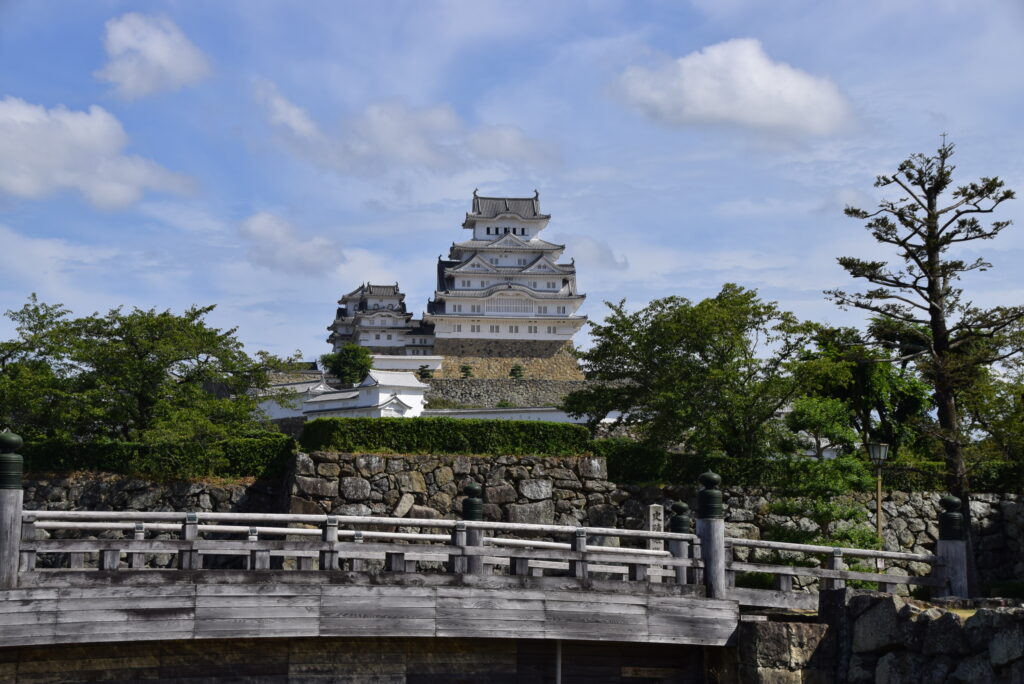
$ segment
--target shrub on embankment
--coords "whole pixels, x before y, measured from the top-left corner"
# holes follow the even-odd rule
[[[150,444],[134,442],[104,441],[77,443],[64,440],[46,440],[27,443],[19,450],[24,457],[26,470],[33,472],[97,471],[145,476],[160,479],[185,479],[207,477],[264,477],[283,473],[297,446],[292,438],[283,434],[269,433],[258,437],[232,438],[206,444],[188,441]]]
[[[537,421],[504,421],[476,419],[430,418],[322,418],[307,423],[300,438],[301,447],[306,451],[331,451],[352,452],[365,451],[420,454],[431,453],[437,454],[568,455],[588,453],[590,449],[589,433],[582,425]]]

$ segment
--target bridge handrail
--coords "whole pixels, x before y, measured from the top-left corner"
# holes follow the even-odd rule
[[[887,559],[909,561],[935,564],[938,560],[935,555],[846,547],[839,547],[803,544],[784,542],[725,537],[726,543],[738,547],[762,548],[774,550],[807,553],[818,553],[833,554],[837,549],[844,556]]]
[[[454,529],[457,524],[464,524],[467,530],[472,530],[561,535],[575,535],[578,530],[590,536],[609,536],[642,539],[695,542],[697,538],[695,534],[617,528],[504,522],[498,521],[459,521],[448,519],[410,518],[399,518],[375,516],[359,516],[256,513],[227,513],[195,512],[197,521],[242,521],[324,525],[329,517],[337,520],[338,525],[404,527],[422,527],[440,529]],[[96,520],[127,521],[176,521],[184,523],[188,514],[184,512],[96,511],[40,511],[26,510],[23,514],[23,521],[84,521]]]

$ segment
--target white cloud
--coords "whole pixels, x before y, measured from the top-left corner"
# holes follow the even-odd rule
[[[341,249],[327,238],[319,236],[304,240],[296,228],[283,218],[268,212],[259,212],[244,220],[240,227],[240,234],[250,242],[249,257],[254,263],[272,270],[305,275],[319,275],[329,271],[347,260]]]
[[[586,269],[593,269],[622,271],[628,269],[630,264],[625,256],[620,257],[615,254],[607,241],[584,235],[572,233],[555,233],[548,238],[556,243],[563,242],[567,247],[567,255],[579,261],[580,266]]]
[[[72,111],[60,106],[48,109],[11,96],[0,100],[0,191],[21,197],[40,198],[61,190],[73,189],[80,192],[95,206],[108,209],[126,206],[138,200],[146,189],[175,192],[187,192],[191,185],[186,177],[171,172],[145,158],[122,154],[129,139],[119,121],[102,107],[92,106],[86,111]]]
[[[104,44],[109,60],[105,67],[95,73],[97,78],[113,83],[118,94],[129,99],[135,99],[163,91],[175,90],[203,79],[211,72],[205,55],[185,36],[174,22],[165,16],[148,16],[132,12],[107,22]]]
[[[735,39],[713,45],[666,63],[656,68],[630,67],[619,78],[619,89],[625,101],[659,122],[675,126],[706,123],[724,123],[765,130],[779,130],[815,135],[828,135],[841,129],[853,119],[846,99],[831,80],[809,74],[784,63],[772,61],[765,52],[760,42],[754,39]]]
[[[550,145],[528,137],[521,129],[511,126],[486,126],[473,129],[449,106],[444,104],[415,109],[400,101],[383,101],[370,104],[357,114],[344,121],[340,132],[335,135],[325,133],[306,111],[283,96],[272,82],[263,80],[256,83],[255,96],[265,107],[269,121],[282,135],[296,153],[320,165],[354,176],[376,176],[398,171],[413,171],[454,174],[496,163],[533,166],[550,164],[556,156]]]

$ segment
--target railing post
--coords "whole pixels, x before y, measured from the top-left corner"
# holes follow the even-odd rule
[[[454,547],[464,548],[466,546],[467,534],[467,530],[464,521],[457,521],[451,533],[451,545]],[[466,556],[459,554],[451,554],[449,557],[448,571],[453,574],[465,574],[467,570]]]
[[[339,554],[335,547],[338,541],[338,520],[336,516],[327,516],[322,533],[322,541],[332,545],[331,550],[321,550],[319,557],[321,571],[328,571],[339,570]]]
[[[946,582],[950,596],[968,598],[966,545],[963,514],[959,510],[961,506],[961,499],[951,495],[945,495],[940,500],[940,504],[944,510],[939,515],[939,539],[936,546],[936,555],[941,565],[941,572]]]
[[[832,553],[827,562],[828,569],[837,571],[846,570],[846,565],[843,558],[842,549],[837,547],[833,549]],[[825,589],[842,589],[846,587],[846,581],[841,578],[826,578],[823,584]]]
[[[586,579],[588,575],[588,564],[584,558],[579,560],[571,560],[569,564],[569,572],[570,576],[578,579]],[[572,544],[572,551],[585,554],[587,545],[587,534],[585,530],[581,529],[577,529]]]
[[[365,571],[366,564],[364,559],[352,557],[350,561],[351,572],[361,572]],[[363,532],[356,529],[353,533],[353,543],[358,544],[364,543],[364,539]]]
[[[186,520],[181,529],[181,540],[193,541],[198,538],[198,517],[196,512],[186,512]],[[178,567],[185,570],[201,568],[201,561],[198,551],[182,549],[178,555]]]
[[[698,495],[698,518],[696,524],[696,532],[701,541],[704,568],[703,577],[708,598],[723,599],[727,597],[725,541],[722,493],[718,488],[722,477],[708,470],[699,477],[699,481],[703,488]]]
[[[691,534],[691,525],[688,513],[689,507],[685,502],[677,501],[671,507],[673,514],[669,520],[669,531],[673,533]],[[673,558],[690,558],[690,544],[684,540],[669,540],[668,549]],[[687,584],[688,568],[679,566],[673,568],[676,584]]]
[[[143,569],[145,566],[145,554],[142,552],[131,552],[129,555],[129,567],[133,569]],[[134,527],[133,540],[143,540],[145,537],[145,523],[141,522],[137,522]]]
[[[22,485],[23,457],[15,453],[24,443],[18,435],[6,430],[0,433],[0,590],[15,588],[18,583],[22,529],[23,490]]]
[[[23,512],[22,516],[21,531],[21,541],[35,541],[38,537],[37,530],[35,526],[36,518],[36,514],[27,514]],[[20,572],[30,572],[35,570],[36,564],[36,551],[23,549],[20,552]],[[80,561],[78,567],[83,567],[82,559],[85,554],[77,554]]]
[[[478,483],[470,482],[463,489],[466,497],[463,501],[463,521],[483,521],[483,511],[482,488]],[[483,574],[483,556],[468,556],[466,560],[466,574]],[[482,543],[482,530],[467,527],[465,547],[479,547]]]
[[[265,570],[270,568],[270,550],[252,549],[249,556],[250,562],[250,569],[255,570]],[[258,541],[258,532],[256,528],[250,527],[248,534],[248,541]]]

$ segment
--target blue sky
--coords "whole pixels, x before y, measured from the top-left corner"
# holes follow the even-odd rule
[[[19,308],[31,292],[83,314],[123,305],[179,311],[192,304],[218,304],[210,321],[237,330],[248,349],[319,356],[338,297],[363,282],[399,282],[417,315],[433,292],[434,260],[458,239],[474,187],[484,194],[522,196],[539,189],[543,209],[554,216],[544,237],[567,244],[588,299],[582,313],[601,319],[605,301],[625,297],[635,307],[667,294],[702,299],[732,281],[753,288],[803,317],[843,324],[860,320],[825,301],[821,290],[850,285],[835,256],[886,257],[857,222],[842,215],[843,205],[874,206],[873,180],[913,152],[932,152],[946,131],[957,144],[960,179],[999,174],[1011,188],[1024,192],[1024,6],[1016,0],[755,1],[745,0],[538,2],[24,2],[5,0],[0,9],[0,309]],[[1024,200],[1016,200],[999,214],[1018,224],[979,249],[996,267],[965,282],[974,301],[987,304],[1024,302]]]

